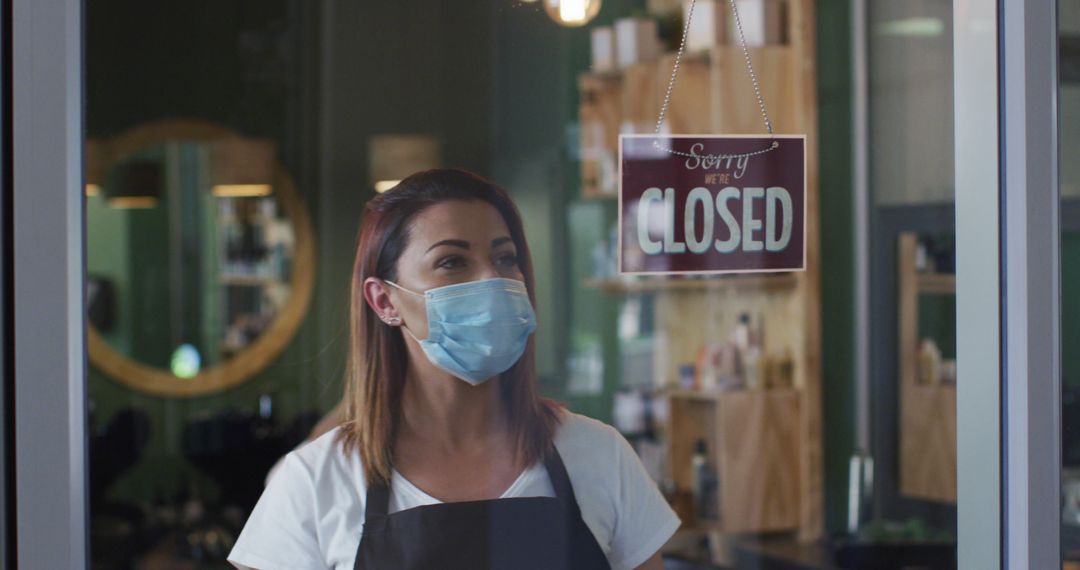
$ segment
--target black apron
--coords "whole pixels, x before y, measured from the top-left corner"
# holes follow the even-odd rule
[[[556,451],[544,462],[557,497],[531,497],[445,503],[415,507],[388,515],[390,491],[386,484],[370,485],[367,492],[365,520],[354,566],[354,570],[486,570],[610,570],[610,565],[591,531],[584,522],[563,462]]]

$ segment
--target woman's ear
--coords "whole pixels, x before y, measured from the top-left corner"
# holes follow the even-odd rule
[[[372,277],[367,277],[363,284],[363,293],[366,302],[380,319],[389,324],[399,324],[401,321],[401,316],[391,300],[389,288],[382,280]]]

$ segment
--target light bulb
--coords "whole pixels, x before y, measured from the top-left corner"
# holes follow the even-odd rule
[[[549,16],[558,23],[570,27],[582,26],[590,21],[598,14],[601,4],[601,0],[544,0],[544,6]]]
[[[179,346],[174,352],[171,358],[171,367],[173,374],[181,378],[191,378],[197,375],[200,369],[201,363],[201,358],[197,349],[192,344],[184,343]]]

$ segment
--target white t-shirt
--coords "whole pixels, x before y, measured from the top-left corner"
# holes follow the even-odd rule
[[[319,569],[352,570],[361,535],[367,489],[358,453],[343,454],[335,429],[287,455],[263,492],[227,560],[242,569],[277,570]],[[612,427],[585,416],[566,412],[554,443],[565,465],[584,520],[615,570],[631,570],[645,561],[671,537],[681,523],[641,464],[631,445]],[[523,472],[501,497],[556,496],[542,461]],[[394,471],[391,480],[389,513],[418,506],[440,503]]]

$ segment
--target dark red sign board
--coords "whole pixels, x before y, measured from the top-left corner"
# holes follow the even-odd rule
[[[619,273],[626,274],[716,273],[793,271],[805,269],[806,148],[804,135],[744,136],[620,135],[619,240]],[[779,145],[768,152],[747,156],[731,157],[768,149],[775,142]]]

